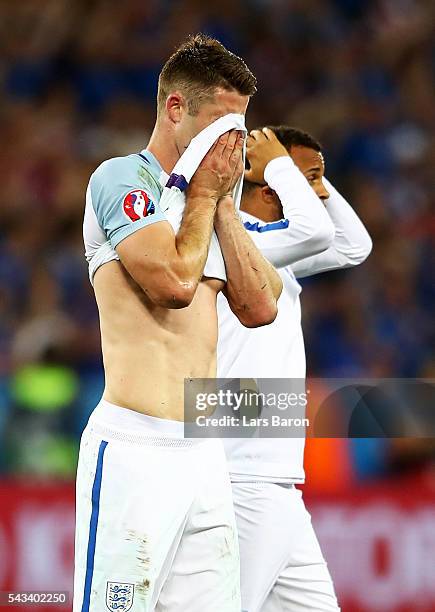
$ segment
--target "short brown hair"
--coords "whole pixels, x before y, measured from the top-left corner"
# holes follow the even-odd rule
[[[196,115],[202,102],[211,99],[217,86],[229,90],[235,90],[242,95],[252,96],[256,91],[256,79],[243,60],[228,50],[217,40],[202,34],[197,34],[188,38],[174,53],[166,62],[160,74],[158,89],[158,109],[162,108],[171,90],[178,89],[186,96],[189,114]]]

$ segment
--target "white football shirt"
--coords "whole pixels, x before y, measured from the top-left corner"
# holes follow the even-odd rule
[[[328,270],[356,265],[364,261],[370,252],[372,244],[367,231],[351,207],[325,178],[325,182],[331,197],[323,205],[290,157],[281,157],[270,162],[265,171],[265,179],[280,199],[283,208],[284,220],[272,223],[265,223],[241,211],[242,220],[258,248],[277,267],[283,282],[283,290],[278,302],[278,315],[272,324],[258,328],[244,328],[230,309],[224,296],[220,293],[218,300],[219,333],[217,374],[219,378],[305,378],[306,364],[301,318],[300,294],[301,288],[296,278]],[[281,438],[228,438],[223,440],[233,481],[264,481],[300,483],[304,481],[303,457],[305,441],[303,437]]]

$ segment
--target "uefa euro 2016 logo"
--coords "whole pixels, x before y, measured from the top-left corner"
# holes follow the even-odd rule
[[[145,191],[139,189],[129,192],[125,197],[123,203],[123,208],[125,213],[133,222],[150,215],[154,214],[155,210],[154,204]]]
[[[127,612],[132,607],[134,596],[134,584],[114,582],[108,581],[106,589],[106,605],[109,610],[113,612]]]

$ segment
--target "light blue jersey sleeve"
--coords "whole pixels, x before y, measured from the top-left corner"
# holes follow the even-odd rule
[[[157,169],[145,159],[137,154],[128,156],[109,159],[100,165],[91,177],[89,187],[92,205],[99,225],[114,249],[124,239],[141,228],[159,221],[167,221],[159,205],[162,189],[160,183]]]

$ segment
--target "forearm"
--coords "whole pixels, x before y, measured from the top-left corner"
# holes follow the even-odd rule
[[[148,228],[145,236],[145,228],[140,228],[120,242],[117,248],[121,261],[132,278],[154,304],[166,308],[183,308],[188,306],[192,301],[204,271],[213,230],[213,224],[217,201],[228,191],[238,166],[241,165],[241,155],[243,140],[235,130],[231,130],[220,137],[207,152],[191,178],[183,201],[177,198],[175,193],[170,194],[174,199],[174,211],[178,230],[175,234],[173,227],[164,216]],[[178,226],[180,209],[183,209],[181,222]],[[166,210],[170,210],[169,193],[166,206]]]
[[[233,311],[245,326],[257,326],[271,322],[276,317],[276,303],[282,289],[282,283],[279,275],[273,267],[263,256],[257,248],[246,231],[235,210],[231,198],[225,203],[219,203],[215,218],[215,227],[224,258],[227,274],[226,296]]]
[[[209,150],[196,170],[185,193],[186,199],[181,225],[176,236],[175,247],[181,274],[185,276],[189,282],[198,283],[202,277],[207,259],[213,228],[214,217],[218,200],[226,193],[230,191],[231,182],[239,165],[239,176],[242,169],[243,136],[236,130],[232,129],[228,133],[222,134]]]
[[[325,208],[335,228],[335,237],[330,247],[323,253],[297,261],[292,266],[293,273],[299,278],[331,270],[359,265],[368,257],[372,248],[372,241],[365,227],[354,210],[341,194],[334,188],[330,182],[324,179],[327,188],[331,196],[325,203]]]
[[[175,240],[176,260],[173,265],[178,275],[187,282],[198,283],[201,279],[206,262],[211,238],[217,201],[215,197],[207,194],[187,196],[182,221]]]
[[[369,254],[372,247],[372,241],[364,225],[352,207],[346,200],[325,177],[324,182],[330,194],[330,198],[325,202],[327,211],[335,227],[335,237],[332,245],[340,252],[348,258],[350,265],[352,262],[361,263]]]
[[[297,261],[325,250],[330,246],[334,236],[334,228],[330,218],[324,206],[300,171],[289,156],[273,159],[267,166],[265,172],[265,178],[269,186],[278,194],[283,210],[283,218],[280,222],[272,223],[259,222],[257,227],[251,225],[247,226],[255,243],[267,259],[275,266],[279,268],[284,267]]]

